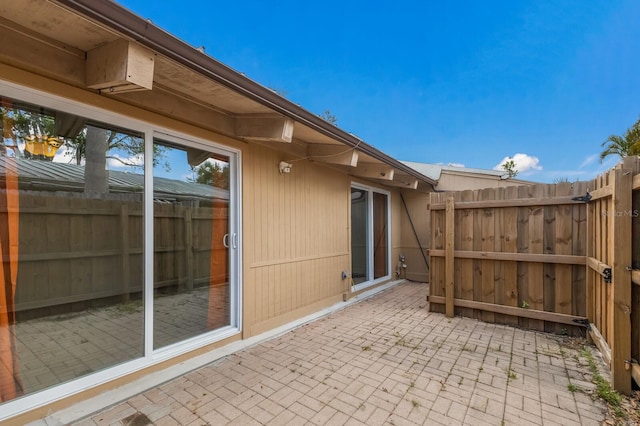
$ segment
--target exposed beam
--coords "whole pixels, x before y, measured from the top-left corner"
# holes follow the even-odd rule
[[[359,154],[355,149],[342,145],[309,144],[308,149],[308,156],[310,160],[326,163],[353,167],[357,167]]]
[[[235,136],[239,138],[249,140],[274,142],[291,143],[293,138],[294,121],[288,118],[279,116],[275,117],[254,116],[249,115],[245,116],[238,116],[236,119]]]
[[[350,174],[354,176],[366,178],[373,178],[383,180],[387,180],[391,181],[394,177],[394,171],[393,167],[385,164],[379,163],[371,163],[359,162],[356,168],[350,171]]]
[[[69,46],[65,46],[45,36],[38,35],[27,29],[0,17],[0,61],[15,66],[32,71],[39,71],[50,77],[79,86],[83,86],[85,79],[85,66],[84,53]]]
[[[396,172],[392,181],[385,181],[384,184],[390,186],[398,187],[408,189],[417,189],[418,183],[418,179],[408,175],[400,174]]]
[[[206,107],[203,103],[197,103],[185,96],[178,96],[172,92],[158,86],[151,91],[124,93],[118,96],[118,100],[122,101],[141,108],[168,116],[174,119],[179,120],[206,128],[230,137],[234,137],[235,133],[235,120],[231,117]]]
[[[86,71],[86,79],[87,87],[100,90],[102,93],[111,94],[152,89],[155,63],[155,54],[148,49],[136,43],[124,39],[120,39],[101,46],[87,52]]]

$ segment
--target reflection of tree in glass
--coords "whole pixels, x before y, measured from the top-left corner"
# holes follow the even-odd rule
[[[144,139],[140,137],[100,125],[91,124],[80,118],[66,114],[60,114],[50,115],[19,109],[0,108],[0,117],[3,123],[4,138],[13,138],[15,147],[15,155],[32,159],[52,161],[56,151],[63,145],[67,148],[62,154],[78,165],[82,164],[87,158],[87,143],[95,146],[97,150],[104,150],[104,160],[113,160],[125,166],[136,168],[143,168]],[[170,170],[170,166],[165,158],[165,147],[154,145],[153,152],[153,160],[154,166],[162,164],[165,169]],[[60,128],[69,127],[62,123],[65,119],[73,121],[77,130],[69,132],[65,135],[60,134]],[[16,137],[24,142],[24,148],[20,152],[17,146]],[[44,145],[39,148],[38,144]]]
[[[0,117],[2,121],[3,135],[2,153],[7,154],[6,148],[10,148],[15,156],[43,160],[48,161],[52,161],[56,152],[64,142],[55,136],[54,133],[55,123],[52,117],[41,114],[35,114],[25,111],[11,109],[4,107],[0,109]],[[18,140],[21,140],[24,144],[23,152],[19,150]],[[3,139],[8,139],[12,142],[8,145]]]
[[[218,188],[229,189],[229,165],[215,161],[206,161],[200,165],[191,169],[195,172],[195,177],[189,180],[193,182],[211,185]]]

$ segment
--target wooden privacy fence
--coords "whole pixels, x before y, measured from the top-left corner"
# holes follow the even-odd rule
[[[563,184],[494,188],[476,191],[431,194],[432,235],[430,309],[445,312],[451,316],[455,313],[484,320],[550,331],[570,331],[586,318],[585,257],[584,237],[586,233],[586,205],[572,199],[586,193],[586,184]]]
[[[584,327],[599,347],[611,369],[614,387],[625,394],[631,392],[631,377],[640,382],[640,371],[636,362],[640,355],[640,285],[631,285],[640,283],[640,179],[638,157],[626,160],[615,169],[593,181],[570,184],[518,186],[451,193],[431,193],[430,198],[431,230],[429,307],[432,311],[478,318],[485,321],[565,334],[584,334]]]

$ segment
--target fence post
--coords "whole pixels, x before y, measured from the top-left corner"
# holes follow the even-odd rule
[[[447,317],[454,317],[454,236],[455,220],[454,197],[447,197],[446,202],[445,233],[445,313]]]
[[[585,266],[585,279],[586,301],[586,315],[590,323],[595,326],[599,326],[595,313],[596,296],[595,285],[596,285],[594,272],[589,266],[589,261]],[[587,259],[595,256],[595,235],[596,223],[598,223],[598,219],[595,215],[595,202],[586,203],[586,241],[585,254]],[[597,178],[592,181],[594,186],[591,190],[596,190],[600,188],[598,179]],[[586,335],[588,343],[593,343],[591,333],[587,332]],[[590,191],[588,187],[587,192]]]
[[[631,358],[631,273],[627,268],[631,266],[631,222],[632,200],[632,174],[630,170],[624,169],[617,169],[613,172],[612,212],[607,212],[611,219],[611,236],[608,243],[612,250],[613,257],[611,261],[612,271],[611,296],[608,309],[612,326],[613,335],[610,340],[611,352],[611,365],[613,388],[625,394],[631,394],[631,374],[626,368],[626,360]]]

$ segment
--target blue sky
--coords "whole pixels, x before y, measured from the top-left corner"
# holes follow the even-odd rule
[[[622,134],[640,117],[640,1],[634,0],[611,0],[425,1],[400,0],[393,2],[343,1],[306,2],[283,0],[278,2],[248,1],[239,2],[123,0],[121,4],[193,46],[204,46],[207,54],[317,114],[329,109],[338,119],[337,125],[400,160],[463,165],[467,167],[494,169],[506,156],[516,157],[521,178],[549,182],[559,179],[588,180],[617,163],[616,157],[601,164],[597,157],[608,134]]]

